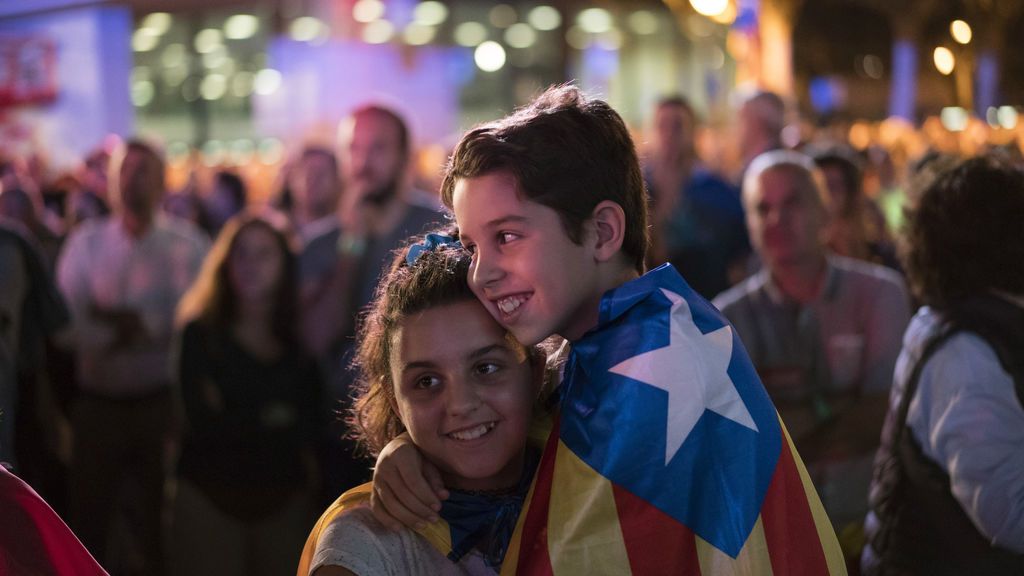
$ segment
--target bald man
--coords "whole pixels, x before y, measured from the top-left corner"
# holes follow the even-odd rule
[[[859,526],[866,512],[873,454],[877,448],[901,338],[909,320],[909,305],[905,285],[897,273],[882,267],[829,254],[824,243],[828,214],[820,177],[811,159],[795,152],[779,150],[760,155],[751,164],[742,187],[747,224],[753,246],[763,262],[763,269],[713,301],[734,325],[809,470],[838,534],[847,526]]]

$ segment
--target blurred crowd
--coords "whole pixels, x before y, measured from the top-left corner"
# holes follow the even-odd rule
[[[425,172],[404,118],[385,106],[360,107],[340,124],[336,143],[299,146],[272,182],[248,180],[244,170],[169,168],[160,149],[144,140],[110,141],[89,154],[73,172],[52,175],[39,155],[0,160],[0,458],[52,505],[102,565],[115,574],[290,574],[317,512],[344,490],[370,479],[372,463],[355,450],[338,415],[350,402],[350,363],[359,314],[370,300],[387,256],[408,237],[448,221],[436,197],[439,164]],[[959,461],[946,445],[936,446],[923,402],[902,404],[903,423],[883,424],[902,415],[893,385],[907,386],[925,340],[921,304],[943,310],[940,257],[924,258],[925,224],[906,225],[921,196],[954,169],[962,172],[943,185],[972,196],[958,211],[966,218],[992,174],[1024,167],[1017,143],[962,132],[956,141],[927,124],[919,129],[889,123],[815,129],[793,120],[782,97],[759,91],[737,107],[734,127],[704,126],[697,111],[680,95],[658,101],[648,126],[635,127],[650,198],[652,247],[647,264],[672,263],[695,289],[721,309],[739,334],[803,459],[842,543],[852,573],[859,573],[860,557],[890,553],[897,537],[875,540],[887,517],[880,498],[908,480],[875,461],[897,461],[903,425],[914,432],[929,462]],[[965,236],[964,242],[1011,269],[1024,247],[1024,223],[1000,229],[999,216],[1020,215],[1020,197],[1003,202],[1003,215],[978,212],[973,220],[943,224],[991,231],[989,245]],[[967,512],[980,536],[1019,555],[1024,544],[1010,517],[991,533],[984,512]],[[984,283],[955,302],[993,290],[1024,296],[1019,276],[974,272]],[[1024,491],[1020,468],[999,486],[1011,495]],[[959,343],[967,356],[985,354],[985,343]],[[1017,515],[1024,502],[998,502]]]

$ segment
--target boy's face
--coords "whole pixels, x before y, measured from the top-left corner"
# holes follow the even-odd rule
[[[470,286],[490,313],[526,346],[531,346],[554,334],[574,341],[597,324],[601,290],[594,250],[594,232],[586,228],[582,244],[574,244],[567,234],[558,213],[547,206],[522,198],[518,192],[515,177],[505,172],[496,172],[478,177],[459,180],[454,187],[453,207],[462,243],[474,254],[469,276]]]
[[[521,475],[526,438],[539,377],[522,347],[513,342],[477,301],[470,300],[432,308],[404,319],[395,333],[390,361],[395,392],[395,406],[414,443],[442,472],[447,486],[468,490],[492,490],[515,485]],[[452,332],[453,325],[458,327],[457,335]]]

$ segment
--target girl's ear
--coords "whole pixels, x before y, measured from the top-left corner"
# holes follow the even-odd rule
[[[625,231],[625,216],[624,211],[618,203],[609,200],[605,200],[596,205],[592,213],[591,221],[596,234],[595,243],[595,257],[600,263],[610,260],[621,252]]]

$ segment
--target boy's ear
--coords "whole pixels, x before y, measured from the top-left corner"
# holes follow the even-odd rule
[[[621,250],[623,244],[626,224],[624,211],[618,203],[609,200],[605,200],[596,205],[592,213],[591,219],[596,233],[595,258],[600,262],[608,261],[617,255]]]

